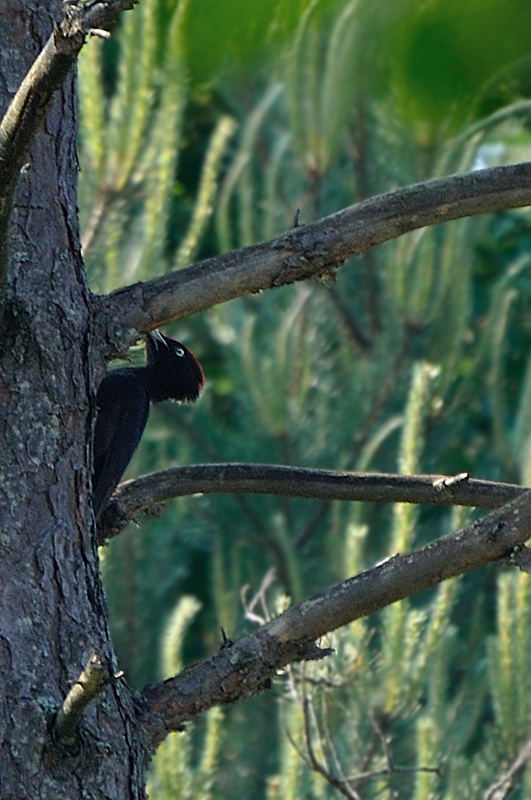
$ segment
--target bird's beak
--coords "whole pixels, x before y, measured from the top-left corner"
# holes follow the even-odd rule
[[[158,342],[159,344],[163,344],[165,345],[166,343],[163,336],[158,329],[154,330],[146,335],[151,339],[153,343]]]
[[[164,337],[157,328],[153,331],[149,332],[146,336],[146,342],[155,350],[161,347],[168,347],[167,343]]]
[[[156,352],[160,350],[163,347],[167,347],[167,344],[162,334],[157,330],[155,330],[146,334],[146,347],[148,362],[154,357]]]

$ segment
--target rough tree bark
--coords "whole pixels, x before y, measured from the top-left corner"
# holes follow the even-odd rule
[[[4,288],[5,226],[15,181],[18,177],[9,246],[9,260],[0,331],[0,609],[0,795],[3,800],[27,798],[143,798],[146,764],[153,747],[168,733],[216,702],[231,702],[259,690],[288,661],[322,656],[313,641],[321,634],[408,594],[507,554],[525,541],[531,529],[529,494],[501,485],[484,506],[506,505],[483,520],[412,554],[395,558],[297,605],[252,636],[220,651],[213,659],[135,697],[116,669],[98,568],[94,519],[90,509],[90,451],[95,409],[95,390],[103,372],[105,357],[129,343],[132,327],[144,332],[168,320],[258,289],[277,286],[336,268],[349,256],[411,229],[470,214],[531,203],[530,164],[442,179],[381,196],[265,243],[200,264],[180,272],[97,299],[88,289],[81,259],[75,201],[76,164],[74,76],[69,74],[50,109],[31,92],[23,109],[42,121],[19,176],[19,162],[7,163],[0,130],[0,174],[12,175],[0,188],[0,295]],[[0,113],[4,112],[63,11],[60,2],[4,0],[0,25]],[[488,485],[459,486],[467,476],[450,479],[437,477],[403,488],[410,500],[436,503],[443,494],[454,503],[490,492]],[[326,497],[353,489],[351,475],[338,487],[335,475],[293,475],[293,494]],[[244,473],[233,464],[233,489],[276,491],[284,476]],[[114,514],[126,519],[128,493],[133,504],[178,493],[169,484],[125,490]],[[223,488],[227,471],[217,467],[199,477],[214,490]],[[85,7],[95,20],[105,2],[127,5],[129,0],[91,0]],[[74,17],[81,4],[67,5]],[[388,487],[385,499],[398,499]]]
[[[53,716],[94,649],[113,670],[113,655],[88,502],[89,482],[87,451],[94,409],[95,376],[93,372],[91,298],[81,260],[75,196],[76,174],[74,72],[70,74],[49,113],[42,116],[42,129],[36,135],[18,183],[10,236],[10,260],[4,318],[0,338],[0,425],[2,432],[0,502],[0,796],[5,800],[25,798],[143,798],[146,751],[134,719],[133,697],[121,679],[109,681],[101,702],[92,704],[83,717],[82,746],[67,747],[53,741],[50,733]],[[53,21],[61,18],[61,3],[4,1],[0,25],[0,100],[2,114],[52,30]]]

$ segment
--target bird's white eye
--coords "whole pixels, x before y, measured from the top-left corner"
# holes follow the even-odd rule
[[[176,347],[174,351],[177,356],[182,357],[185,355],[185,352],[183,348],[179,347]]]

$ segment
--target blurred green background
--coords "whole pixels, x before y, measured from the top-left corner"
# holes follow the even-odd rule
[[[522,0],[281,1],[146,0],[122,17],[109,42],[90,41],[80,60],[79,200],[85,257],[92,289],[103,292],[179,268],[195,260],[271,237],[291,227],[298,208],[305,223],[368,197],[421,179],[531,158],[531,4]],[[127,477],[177,464],[238,460],[343,469],[458,474],[528,483],[531,475],[531,216],[525,208],[421,230],[371,250],[343,266],[334,284],[316,281],[237,300],[164,328],[192,348],[207,373],[207,390],[197,407],[156,406]],[[349,626],[328,638],[337,653],[325,662],[288,669],[263,696],[211,714],[163,744],[152,764],[150,798],[332,798],[526,798],[531,796],[531,771],[524,763],[494,796],[487,791],[501,779],[530,736],[529,578],[493,565]],[[216,651],[222,625],[232,639],[256,629],[246,610],[264,617],[395,552],[418,546],[469,520],[472,511],[238,496],[205,496],[174,500],[159,519],[143,520],[102,549],[102,565],[117,653],[130,683],[139,688]],[[144,359],[141,347],[130,358]]]

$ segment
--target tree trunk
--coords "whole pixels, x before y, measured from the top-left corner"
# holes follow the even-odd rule
[[[67,746],[56,742],[52,733],[55,714],[93,650],[114,673],[115,669],[89,505],[89,448],[94,408],[95,377],[92,362],[91,300],[80,254],[75,195],[77,164],[75,148],[75,78],[73,74],[56,98],[54,107],[43,118],[43,129],[36,136],[19,181],[15,209],[12,217],[6,310],[0,337],[0,421],[4,443],[0,451],[0,608],[0,795],[3,800],[18,798],[143,798],[146,757],[134,720],[133,695],[121,679],[110,679],[100,698],[84,713],[75,745]],[[54,14],[60,17],[60,3],[27,4],[22,0],[4,0],[0,25],[0,100],[2,114],[31,63],[52,31]]]

